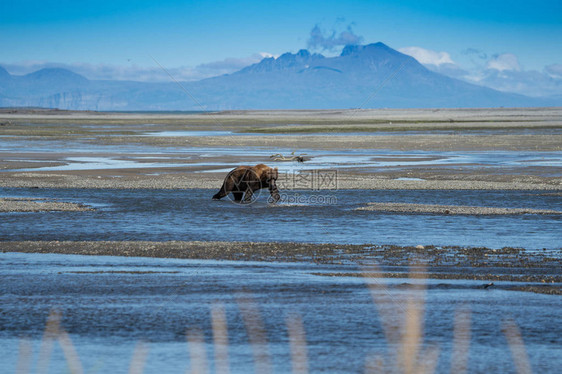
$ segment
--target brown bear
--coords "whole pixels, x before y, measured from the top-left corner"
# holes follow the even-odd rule
[[[276,182],[278,178],[278,169],[269,167],[264,164],[259,164],[255,166],[239,166],[228,173],[219,192],[213,196],[213,200],[217,200],[226,196],[231,192],[233,193],[234,201],[238,202],[247,203],[251,202],[254,192],[263,188],[268,188],[271,196],[271,201],[278,202],[280,197]]]

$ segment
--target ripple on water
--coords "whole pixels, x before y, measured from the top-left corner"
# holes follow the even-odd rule
[[[219,201],[210,200],[215,191],[202,189],[176,190],[31,189],[0,189],[3,195],[14,197],[57,199],[61,201],[87,205],[96,209],[89,212],[53,212],[33,213],[33,230],[29,229],[29,215],[2,213],[0,240],[205,240],[329,242],[347,244],[359,244],[368,243],[401,245],[482,246],[491,248],[516,247],[531,249],[560,249],[560,224],[562,220],[560,214],[476,215],[455,215],[434,213],[414,214],[407,212],[383,212],[355,210],[371,202],[403,204],[442,205],[536,209],[562,211],[562,200],[556,195],[524,191],[378,190],[339,190],[307,191],[283,190],[281,203],[275,207],[267,203],[269,193],[264,189],[258,195],[257,202],[247,205],[236,204],[225,198]]]

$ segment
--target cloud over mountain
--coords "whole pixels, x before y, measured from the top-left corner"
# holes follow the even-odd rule
[[[430,70],[455,78],[463,78],[469,73],[453,61],[449,53],[442,51],[440,52],[415,46],[410,47],[405,47],[397,49],[401,52],[414,58]]]
[[[267,57],[256,63],[232,73],[194,81],[184,81],[181,88],[169,78],[161,82],[148,82],[88,79],[67,69],[57,68],[44,69],[25,75],[12,75],[0,69],[0,106],[30,106],[69,109],[114,110],[202,110],[259,109],[324,109],[347,108],[491,107],[504,106],[536,106],[559,105],[557,99],[534,99],[526,96],[504,93],[451,78],[428,69],[413,58],[397,51],[380,42],[367,45],[349,45],[343,48],[340,55],[329,57],[303,50],[293,53],[285,53],[278,57]],[[225,60],[206,67],[213,70],[231,68],[244,62]],[[179,72],[169,70],[177,81]],[[453,65],[445,60],[440,66]],[[488,69],[501,75],[506,72]]]
[[[421,63],[424,64],[436,65],[437,66],[444,64],[454,64],[448,52],[439,52],[427,49],[420,47],[404,47],[397,50],[400,52],[413,57]]]
[[[553,64],[546,66],[543,71],[531,70],[525,70],[521,65],[517,56],[511,53],[505,53],[489,54],[477,48],[469,48],[461,52],[460,56],[468,60],[468,66],[464,66],[454,61],[449,53],[444,51],[439,52],[416,46],[399,48],[402,53],[412,56],[430,70],[455,78],[487,87],[504,92],[509,92],[536,97],[557,96],[562,94],[562,64]]]
[[[24,61],[24,62],[4,64],[0,63],[6,70],[15,75],[24,75],[39,70],[49,68],[60,68],[70,70],[87,78],[93,80],[107,80],[153,82],[169,82],[171,77],[160,67],[156,63],[152,66],[142,66],[132,63],[124,65],[80,63],[61,63],[41,61]],[[236,58],[232,57],[221,60],[202,64],[192,67],[185,66],[175,67],[165,67],[174,78],[179,81],[194,81],[225,74],[229,74],[239,70],[247,66],[258,62],[267,57],[273,57],[272,54],[265,52],[259,52],[246,57]]]
[[[562,79],[562,64],[552,64],[545,67],[545,70],[551,77],[556,78]]]
[[[411,56],[430,70],[447,76],[506,92],[511,92],[538,97],[543,96],[562,96],[562,64],[556,63],[545,66],[542,70],[525,70],[514,53],[489,53],[473,47],[460,51],[454,59],[449,51],[437,51],[419,46],[409,46],[397,49],[402,53]],[[1,64],[9,73],[19,76],[47,68],[60,68],[70,70],[91,80],[105,80],[151,82],[171,82],[169,74],[155,63],[151,66],[142,66],[130,61],[122,65],[83,63],[57,63],[42,61],[26,61],[18,63]],[[278,57],[266,52],[261,52],[243,57],[231,57],[194,66],[165,66],[166,70],[178,81],[190,82],[233,73],[267,58]],[[307,43],[311,49],[333,52],[345,45],[358,45],[363,38],[352,30],[353,22],[341,30],[332,29],[329,33],[322,29],[320,25],[315,25],[312,29]]]
[[[487,64],[487,68],[495,70],[502,72],[503,71],[520,71],[521,69],[518,59],[514,54],[508,53],[504,53],[502,54],[496,54],[489,60]]]
[[[312,28],[307,44],[308,48],[315,50],[325,50],[332,51],[340,47],[348,45],[357,45],[362,43],[363,37],[354,33],[352,29],[352,24],[349,24],[346,29],[342,31],[338,34],[336,30],[331,30],[331,32],[327,33],[317,24]]]

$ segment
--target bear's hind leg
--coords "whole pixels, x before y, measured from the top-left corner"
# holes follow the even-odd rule
[[[222,187],[215,195],[213,195],[212,199],[214,200],[218,200],[222,198],[227,195]]]

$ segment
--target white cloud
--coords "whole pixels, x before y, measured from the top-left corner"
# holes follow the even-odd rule
[[[399,48],[402,53],[412,56],[430,70],[455,78],[501,91],[523,94],[529,96],[549,96],[562,94],[562,64],[554,64],[546,66],[543,71],[529,70],[522,69],[517,56],[511,53],[495,54],[491,55],[481,50],[474,48],[470,48],[460,52],[460,56],[466,56],[466,66],[458,64],[453,60],[448,52],[439,52],[419,47],[418,46]]]
[[[562,64],[553,64],[545,67],[545,70],[549,76],[550,75],[553,78],[562,78]]]
[[[479,84],[501,91],[506,92],[518,93],[528,96],[533,96],[537,97],[558,95],[562,94],[562,78],[557,79],[552,77],[547,73],[534,70],[517,71],[511,70],[507,70],[501,71],[489,69],[482,76]]]
[[[126,65],[75,63],[68,64],[64,63],[55,63],[43,61],[24,61],[18,63],[4,64],[0,63],[0,65],[13,75],[24,75],[45,68],[62,68],[70,70],[92,80],[124,80],[154,82],[169,82],[171,77],[161,68],[155,64],[154,66],[139,66],[134,64]],[[259,62],[264,58],[277,57],[273,54],[266,52],[259,52],[247,57],[239,58],[227,58],[223,60],[201,64],[194,67],[180,66],[182,67],[166,67],[170,74],[178,81],[193,81],[220,75],[233,73],[249,65]]]
[[[519,64],[518,58],[514,54],[508,53],[504,53],[502,54],[498,54],[493,56],[488,62],[486,66],[489,69],[496,70],[501,72],[506,71],[521,71],[521,68]]]
[[[214,76],[233,73],[245,67],[260,62],[263,58],[277,57],[272,54],[267,52],[259,52],[247,57],[241,58],[227,58],[223,60],[202,64],[195,67],[194,70],[199,72],[203,75],[208,76]]]
[[[404,47],[397,50],[402,53],[410,56],[414,58],[419,62],[425,65],[433,65],[438,66],[446,64],[455,64],[448,52],[439,52],[423,48],[421,47],[414,46],[410,47]]]
[[[562,95],[562,64],[555,64],[546,66],[543,71],[531,70],[525,70],[521,68],[519,61],[516,55],[510,53],[494,54],[482,64],[477,66],[471,70],[469,74],[464,77],[464,80],[501,91],[522,94],[522,95],[538,97]]]

